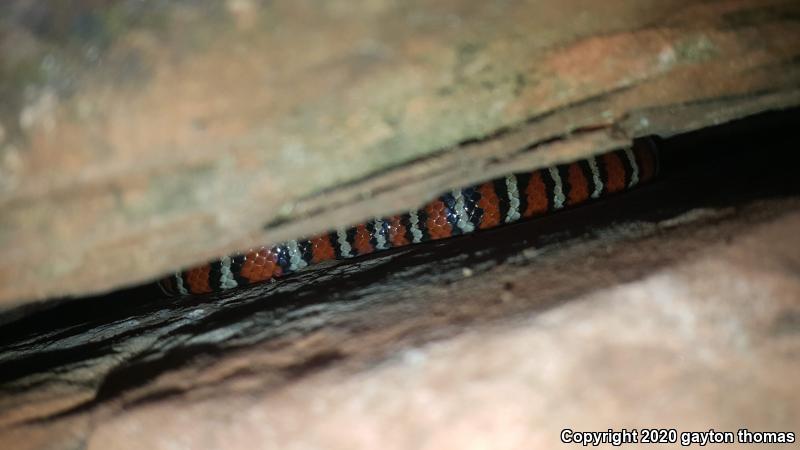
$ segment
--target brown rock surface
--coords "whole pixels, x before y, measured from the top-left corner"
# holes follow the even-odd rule
[[[331,369],[280,389],[268,389],[255,396],[241,392],[231,395],[153,403],[102,421],[90,430],[89,449],[249,448],[410,449],[509,449],[558,448],[560,430],[602,431],[608,429],[666,427],[686,431],[725,430],[799,431],[800,427],[800,363],[796,357],[800,348],[800,249],[794,236],[800,224],[800,211],[794,203],[794,212],[735,237],[729,223],[714,230],[733,242],[715,244],[689,254],[692,259],[645,274],[632,281],[568,299],[566,304],[502,323],[480,326],[447,340],[405,349],[365,370]],[[709,238],[704,232],[684,234],[684,230],[675,233],[684,237],[675,250],[684,251]],[[508,291],[512,302],[521,297],[531,300],[536,284]],[[611,249],[610,265],[636,256],[627,249]],[[472,305],[485,302],[481,276],[463,283],[483,296]],[[535,280],[558,279],[546,271]],[[672,255],[677,263],[686,255]],[[434,303],[447,300],[429,297]],[[246,389],[246,380],[237,380]]]
[[[622,196],[527,223],[303,273],[282,282],[218,296],[149,303],[143,290],[124,297],[70,302],[6,323],[0,330],[0,448],[96,449],[423,448],[555,448],[562,428],[591,431],[622,428],[673,427],[681,431],[738,430],[800,431],[800,326],[800,187],[796,180],[797,152],[752,152],[735,159],[730,147],[723,158],[701,163]]]
[[[142,281],[183,266],[255,244],[278,241],[410,207],[446,188],[623,145],[638,135],[684,131],[766,110],[800,104],[800,50],[799,3],[792,0],[723,0],[703,3],[687,0],[577,0],[506,2],[341,0],[320,2],[233,0],[218,2],[79,1],[66,3],[13,0],[0,5],[0,96],[0,307],[52,296],[98,292]]]

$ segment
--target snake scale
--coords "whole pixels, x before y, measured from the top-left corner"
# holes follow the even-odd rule
[[[273,280],[309,266],[330,260],[347,259],[393,248],[475,232],[551,213],[620,192],[651,180],[658,173],[658,155],[654,145],[636,145],[630,148],[620,149],[574,162],[524,173],[515,173],[476,185],[444,193],[420,209],[403,214],[376,219],[305,239],[288,241],[278,245],[253,248],[164,278],[158,284],[165,293],[172,296],[205,294]]]

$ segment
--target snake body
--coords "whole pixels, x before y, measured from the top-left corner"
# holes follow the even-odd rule
[[[419,210],[374,220],[305,239],[288,241],[279,245],[258,247],[180,272],[159,281],[159,285],[167,295],[196,295],[235,288],[276,279],[311,265],[330,260],[347,259],[393,248],[475,232],[551,213],[629,189],[652,179],[658,171],[658,154],[652,145],[635,145],[631,148],[617,150],[574,162],[524,173],[516,173],[476,185],[442,194]]]

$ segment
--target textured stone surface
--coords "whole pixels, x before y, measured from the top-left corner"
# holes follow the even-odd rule
[[[794,137],[763,147],[771,152],[738,152],[766,139],[748,129],[734,136],[726,128],[717,134],[731,136],[728,144],[712,147],[705,141],[674,144],[696,163],[679,171],[674,169],[654,184],[599,203],[488,232],[306,272],[282,282],[221,295],[167,302],[142,289],[109,297],[72,302],[0,322],[0,447],[17,449],[332,448],[556,448],[561,427],[589,430],[629,427],[675,427],[684,431],[749,429],[799,431],[800,399],[795,380],[800,376],[800,239],[800,186],[795,175],[799,156],[788,145]],[[695,159],[699,148],[712,154],[706,161]]]
[[[333,369],[274,391],[267,390],[255,397],[244,394],[229,396],[223,405],[217,398],[154,403],[103,422],[92,431],[88,449],[240,448],[528,449],[558,447],[561,428],[591,431],[626,428],[666,427],[689,431],[748,429],[797,432],[800,421],[800,398],[796,381],[800,375],[800,327],[800,249],[794,236],[800,224],[800,211],[732,238],[724,225],[716,230],[733,242],[712,245],[688,254],[693,259],[642,275],[629,282],[568,299],[566,304],[499,324],[482,326],[443,342],[408,348],[357,374]],[[613,252],[612,263],[632,254]],[[466,285],[479,291],[480,277]],[[691,241],[705,238],[701,233],[683,237]],[[525,287],[506,293],[514,300]]]
[[[621,145],[634,136],[692,129],[765,110],[799,104],[800,38],[796,0],[726,0],[700,3],[687,0],[578,0],[505,2],[341,0],[320,2],[231,0],[225,2],[79,1],[68,4],[14,0],[2,4],[0,59],[0,230],[0,306],[52,296],[97,292],[144,280],[173,269],[255,244],[282,240],[413,206],[443,190],[515,169],[524,169]]]

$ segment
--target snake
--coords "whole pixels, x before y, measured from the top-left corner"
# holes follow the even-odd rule
[[[475,185],[443,193],[417,210],[371,220],[303,239],[291,240],[275,245],[259,246],[175,273],[158,281],[158,285],[167,296],[202,295],[276,280],[310,266],[328,261],[349,259],[395,248],[477,232],[554,213],[625,191],[652,180],[658,174],[659,162],[657,147],[648,141],[641,145],[638,140],[634,145],[579,160],[530,171],[510,174]]]

